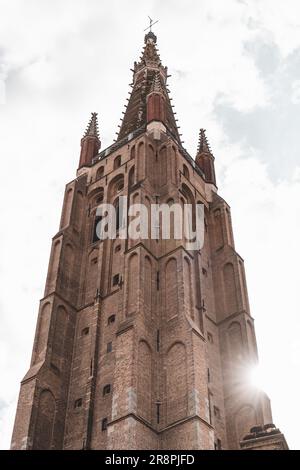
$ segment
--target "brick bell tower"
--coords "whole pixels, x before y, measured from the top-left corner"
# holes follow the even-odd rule
[[[162,65],[156,46],[156,36],[150,31],[145,37],[145,45],[139,62],[134,64],[132,89],[116,141],[101,153],[96,112],[92,116],[81,143],[80,163],[76,178],[66,186],[60,227],[53,240],[44,296],[41,300],[30,368],[22,381],[12,440],[12,449],[200,449],[287,448],[284,438],[273,424],[268,396],[250,387],[245,378],[245,369],[258,360],[253,320],[249,308],[243,260],[235,250],[229,205],[217,194],[214,159],[204,131],[200,131],[199,146],[195,160],[183,148],[167,84],[167,68]],[[151,203],[200,203],[205,205],[205,231],[204,246],[199,250],[189,251],[184,240],[127,239],[99,240],[95,230],[98,219],[96,208],[103,201],[117,205],[119,196],[126,196],[129,205],[138,202],[150,207]]]

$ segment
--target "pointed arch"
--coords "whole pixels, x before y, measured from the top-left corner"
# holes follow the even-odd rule
[[[165,266],[165,302],[166,320],[169,320],[174,317],[178,315],[178,288],[177,281],[178,283],[177,272],[177,262],[176,258],[170,258],[167,262]]]
[[[112,198],[121,190],[119,190],[120,186],[123,186],[124,188],[124,176],[121,172],[121,174],[116,175],[110,182],[108,186],[108,202],[112,202]]]
[[[89,303],[93,301],[96,293],[97,278],[98,272],[98,258],[99,252],[98,248],[93,248],[90,252],[87,259],[86,276],[86,280],[85,303]]]
[[[34,363],[37,363],[45,359],[48,340],[48,336],[50,323],[51,308],[51,304],[48,302],[43,305],[39,316],[37,332],[36,343],[35,350]]]
[[[121,155],[117,155],[119,156],[115,157],[113,167],[114,170],[118,169],[121,165]]]
[[[96,180],[98,180],[103,177],[104,173],[104,167],[103,165],[101,166],[97,169],[96,176]]]
[[[136,312],[137,306],[137,290],[139,274],[139,266],[138,261],[139,257],[135,251],[130,257],[128,261],[128,278],[127,282],[128,290],[127,315],[131,315]]]
[[[237,321],[233,321],[228,327],[227,331],[228,339],[229,350],[232,363],[235,363],[243,358],[243,344],[242,331],[241,324]]]
[[[74,266],[75,256],[74,249],[72,245],[69,242],[65,245],[64,250],[64,263],[62,267],[63,273],[63,283],[64,287],[70,290],[72,287],[72,275]]]
[[[223,270],[224,291],[225,299],[225,304],[226,314],[229,315],[238,312],[237,291],[235,277],[235,272],[233,264],[229,262],[224,265]]]
[[[159,168],[160,186],[161,186],[165,185],[167,182],[167,150],[165,146],[163,146],[159,151]]]
[[[144,273],[144,301],[145,313],[146,317],[151,318],[152,310],[152,284],[153,280],[152,271],[152,264],[151,260],[149,256],[145,256]]]
[[[186,346],[181,342],[175,342],[170,347],[167,353],[166,360],[166,368],[167,376],[166,389],[167,401],[166,399],[167,407],[167,423],[170,424],[186,417],[187,415],[187,398],[188,394],[187,377],[187,367]]]
[[[52,349],[51,362],[58,367],[59,371],[63,366],[64,360],[65,344],[67,332],[68,320],[68,314],[65,307],[63,305],[59,305],[56,311],[54,329],[52,343]]]
[[[222,216],[221,211],[220,209],[216,209],[213,214],[214,234],[215,246],[215,250],[217,250],[223,247],[224,245],[224,238],[222,222]]]
[[[136,167],[132,166],[129,172],[128,177],[128,183],[130,189],[134,184],[135,182],[135,168]]]
[[[56,404],[55,398],[52,392],[49,389],[45,389],[40,392],[38,403],[37,415],[36,419],[34,436],[33,449],[36,450],[51,450],[53,441],[54,421],[55,420]]]
[[[185,309],[185,314],[191,317],[192,318],[194,318],[193,311],[193,298],[192,281],[191,264],[188,258],[185,255],[183,262],[183,275],[184,289],[185,297],[184,301]]]
[[[56,240],[54,243],[52,250],[50,266],[49,270],[48,289],[47,288],[48,293],[54,291],[58,273],[59,262],[61,247],[61,240]]]
[[[151,415],[152,393],[152,353],[150,345],[144,340],[140,340],[138,348],[138,371],[137,402],[138,414],[151,423]]]
[[[183,175],[188,181],[190,177],[189,175],[189,171],[188,168],[184,163],[183,166]]]
[[[80,231],[81,226],[83,222],[84,206],[84,200],[83,195],[81,191],[77,191],[76,196],[76,206],[75,217],[74,226],[77,231]]]

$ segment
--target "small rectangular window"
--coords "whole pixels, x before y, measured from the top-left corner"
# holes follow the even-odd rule
[[[105,418],[103,419],[102,420],[101,425],[101,429],[102,431],[106,431],[107,429],[108,420],[109,419]]]
[[[103,396],[110,394],[111,390],[111,386],[112,385],[108,384],[104,386],[103,389]]]
[[[121,275],[117,274],[113,276],[113,283],[112,281],[113,286],[117,286],[119,284],[119,280],[120,276]]]
[[[86,327],[82,329],[81,334],[83,336],[85,336],[89,334],[89,327]]]
[[[107,353],[110,353],[112,350],[112,342],[108,342],[110,343],[107,343]]]
[[[214,406],[214,416],[218,419],[220,419],[220,409],[216,406]]]
[[[100,234],[100,227],[99,227],[97,231],[98,224],[100,225],[101,221],[103,217],[104,216],[98,216],[96,215],[94,220],[93,235],[92,239],[92,243],[95,243],[100,240],[99,239],[97,232]]]
[[[80,398],[76,400],[75,399],[74,406],[75,409],[78,408],[82,407],[82,402],[83,404],[82,398]]]
[[[107,322],[108,324],[109,325],[115,322],[115,315],[113,314],[114,315],[110,315]]]

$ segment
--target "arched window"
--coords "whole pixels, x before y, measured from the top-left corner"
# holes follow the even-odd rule
[[[123,217],[123,209],[122,204],[123,200],[118,197],[117,197],[114,203],[115,210],[116,224],[116,228],[117,232],[121,227],[122,229]]]
[[[96,176],[96,180],[100,179],[104,174],[104,168],[102,165],[97,171]]]
[[[123,190],[124,186],[124,175],[120,174],[119,174],[114,178],[113,178],[109,185],[107,193],[107,198],[110,202],[112,198],[121,191]]]
[[[186,165],[183,165],[183,174],[186,179],[189,180],[189,171]]]
[[[134,166],[130,169],[128,179],[129,183],[129,187],[132,187],[134,184]]]
[[[92,243],[95,243],[100,240],[99,239],[97,232],[100,233],[100,226],[97,231],[98,224],[100,224],[103,217],[104,216],[100,216],[96,215],[94,221],[93,232]]]
[[[104,197],[103,193],[99,193],[101,194],[96,198],[95,202],[97,203],[95,204],[101,204],[103,201]]]
[[[120,167],[121,165],[121,157],[120,155],[116,157],[114,161],[114,170]]]
[[[110,394],[111,390],[111,386],[110,384],[106,384],[103,388],[103,396]]]
[[[124,180],[122,180],[117,184],[116,188],[117,192],[121,192],[124,188]]]

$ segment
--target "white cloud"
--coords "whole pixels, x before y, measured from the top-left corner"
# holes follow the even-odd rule
[[[292,103],[296,104],[300,103],[300,80],[295,80],[292,84],[292,98],[291,96]]]

